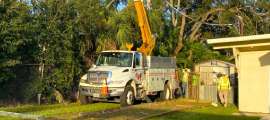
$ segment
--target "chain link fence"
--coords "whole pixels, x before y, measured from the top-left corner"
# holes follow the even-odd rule
[[[25,105],[30,105],[44,103],[53,103],[58,101],[63,101],[63,97],[67,98],[70,96],[62,96],[65,94],[73,94],[77,92],[75,91],[64,91],[67,93],[62,94],[58,91],[55,89],[50,89],[53,88],[48,86],[53,86],[56,84],[52,84],[57,78],[55,71],[53,71],[54,67],[54,66],[50,65],[30,64],[19,64],[6,68],[8,69],[12,72],[13,76],[11,77],[7,76],[5,77],[9,77],[9,79],[5,81],[0,83],[0,107],[9,107]],[[41,95],[38,91],[40,91],[40,89],[44,89],[42,90],[45,91],[46,95],[44,94]],[[47,84],[47,88],[43,88],[43,87],[46,83]],[[44,77],[44,79],[40,78]]]
[[[71,68],[65,67],[68,69],[60,69],[52,65],[36,64],[17,64],[6,68],[11,74],[1,75],[6,77],[5,81],[0,82],[0,107],[14,107],[24,105],[30,105],[48,103],[50,104],[57,103],[73,102],[78,100],[78,84],[80,75],[74,77],[74,73],[72,70],[76,71]]]
[[[1,83],[0,86],[0,106],[3,107],[19,106],[22,104],[32,104],[37,102],[37,94],[32,92],[31,89],[32,83],[37,80],[40,76],[38,73],[39,65],[27,65],[20,64],[10,67],[8,67],[14,75],[14,77],[12,77],[6,81]]]

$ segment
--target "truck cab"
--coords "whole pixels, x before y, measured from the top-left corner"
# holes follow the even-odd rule
[[[88,97],[88,100],[84,100],[88,102],[90,98],[92,100],[99,101],[109,101],[120,102],[120,96],[123,95],[126,86],[128,85],[136,89],[136,85],[141,85],[144,78],[142,63],[142,58],[143,54],[137,51],[103,51],[99,56],[97,60],[95,65],[92,66],[89,70],[87,74],[86,74],[81,78],[79,86],[80,96],[86,97],[84,98]],[[102,89],[102,84],[104,77],[106,81],[106,85],[108,89],[108,94],[107,96],[103,96],[101,95]],[[133,98],[134,100],[134,95]]]

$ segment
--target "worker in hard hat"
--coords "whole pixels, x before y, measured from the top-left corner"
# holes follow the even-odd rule
[[[220,77],[218,87],[218,91],[221,102],[224,107],[227,107],[228,99],[228,93],[230,93],[230,82],[228,78],[227,79],[226,74],[224,71],[222,74],[222,77]]]
[[[200,72],[197,72],[194,76],[193,74],[193,78],[192,91],[192,96],[193,98],[197,98],[198,85],[198,81],[200,76]]]
[[[188,92],[187,91],[187,85],[188,73],[188,69],[187,68],[183,70],[184,75],[183,73],[182,86],[182,95],[186,97],[187,97]]]
[[[218,73],[216,77],[218,78],[216,82],[217,86],[219,84],[220,80],[221,79],[218,79],[222,77],[222,73],[220,73],[222,72]]]

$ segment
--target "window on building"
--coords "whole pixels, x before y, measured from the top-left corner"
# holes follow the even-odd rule
[[[217,65],[217,61],[211,61],[211,65]]]

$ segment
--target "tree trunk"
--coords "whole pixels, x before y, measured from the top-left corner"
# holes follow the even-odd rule
[[[44,64],[45,64],[44,61],[44,55],[46,48],[46,43],[45,41],[42,45],[42,55],[43,53],[42,59],[39,66],[39,71],[41,75],[40,74],[40,78],[43,78]]]
[[[147,0],[147,10],[151,10],[150,9],[151,0]]]
[[[178,13],[176,14],[175,23],[173,23],[175,27],[176,25],[177,27],[177,24],[179,16],[180,13]],[[177,7],[177,11],[181,10],[180,9],[180,6],[181,0],[178,0]]]
[[[195,40],[194,37],[197,32],[201,26],[203,22],[205,22],[207,20],[208,16],[217,11],[223,11],[226,9],[222,8],[218,8],[214,9],[205,13],[200,21],[196,22],[192,28],[192,33],[190,35],[190,41],[193,42]]]
[[[88,68],[90,68],[92,64],[94,61],[93,61],[96,55],[96,49],[97,51],[96,45],[96,41],[93,40],[97,39],[93,36],[95,35],[90,35],[90,38],[89,39],[93,42],[88,42],[88,44],[86,44],[85,49],[83,56],[83,60],[87,67]],[[85,37],[84,39],[86,39]]]
[[[173,55],[173,56],[175,59],[177,55],[180,50],[182,49],[183,45],[182,40],[183,42],[183,34],[185,26],[185,22],[186,18],[185,16],[182,16],[182,24],[180,28],[179,38],[178,45],[175,49]],[[185,11],[184,14],[185,15],[186,15]]]
[[[115,0],[113,0],[109,3],[108,4],[106,7],[107,10],[109,7]]]
[[[174,24],[175,24],[175,17],[174,10],[175,9],[171,8],[171,17],[173,26],[176,27]],[[170,0],[170,4],[173,5],[173,0]]]
[[[193,52],[192,48],[190,51],[189,49],[189,55],[187,59],[190,60],[191,60]]]
[[[194,37],[197,32],[202,24],[203,23],[199,23],[194,25],[194,29],[192,33],[190,35],[190,41],[193,42],[194,41]]]

